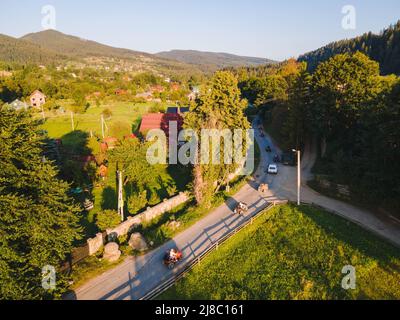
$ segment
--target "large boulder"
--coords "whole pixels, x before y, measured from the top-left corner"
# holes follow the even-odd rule
[[[130,238],[129,243],[129,245],[131,248],[140,252],[143,252],[148,250],[148,246],[146,241],[144,237],[139,233],[133,233]]]
[[[109,262],[117,262],[121,255],[121,252],[117,243],[113,242],[111,242],[106,245],[104,249],[104,253],[103,258]]]

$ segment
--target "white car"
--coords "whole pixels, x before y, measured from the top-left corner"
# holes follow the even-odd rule
[[[275,164],[270,164],[268,167],[268,174],[278,174],[278,166]]]

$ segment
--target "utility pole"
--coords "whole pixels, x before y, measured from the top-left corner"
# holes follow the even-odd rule
[[[71,110],[71,117],[72,131],[75,131],[74,120],[73,112]]]
[[[301,151],[292,149],[294,150],[292,151],[297,153],[297,205],[300,206],[301,204]]]
[[[104,115],[101,115],[101,122],[102,136],[104,140],[105,136],[105,130],[108,130],[108,127],[104,119]]]
[[[102,136],[103,140],[105,138],[104,127],[104,117],[105,116],[101,115],[101,124]]]
[[[118,213],[120,214],[122,223],[124,220],[124,210],[123,191],[123,186],[122,175],[122,171],[118,170],[117,172],[118,178]]]

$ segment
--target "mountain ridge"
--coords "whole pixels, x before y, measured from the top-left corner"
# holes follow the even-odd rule
[[[270,63],[275,63],[275,61],[265,58],[246,56],[237,55],[229,53],[223,52],[216,52],[193,50],[183,50],[175,49],[173,50],[160,52],[155,55],[162,57],[176,60],[182,62],[199,66],[213,66],[219,68],[233,67],[246,66],[255,66],[262,65]]]

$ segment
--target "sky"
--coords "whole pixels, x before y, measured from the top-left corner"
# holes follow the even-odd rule
[[[15,37],[20,37],[26,34],[43,30],[42,21],[45,16],[41,13],[44,5],[52,5],[55,9],[55,29],[64,33],[114,46],[152,53],[174,49],[189,49],[205,51],[222,52],[281,60],[296,56],[318,48],[330,42],[360,35],[369,31],[377,33],[400,19],[400,0],[204,0],[78,0],[0,0],[0,33]],[[352,5],[355,9],[355,29],[343,29],[342,24],[343,17],[342,8],[346,5]]]

